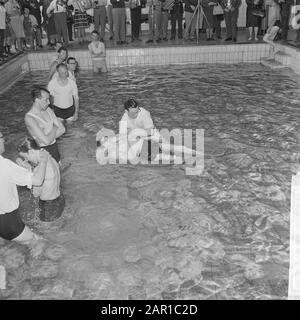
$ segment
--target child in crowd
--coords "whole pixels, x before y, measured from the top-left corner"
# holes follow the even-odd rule
[[[99,40],[99,34],[95,29],[91,34],[92,41],[91,42],[88,46],[88,48],[92,58],[93,67],[93,71],[97,73],[97,71],[98,73],[100,68],[101,72],[107,72],[106,59],[106,53],[105,46],[103,42]]]
[[[38,23],[36,19],[33,15],[29,13],[29,8],[27,7],[24,8],[24,13],[21,17],[25,34],[25,39],[26,47],[29,48],[33,49],[35,48],[34,41],[34,39],[37,46],[37,31]]]
[[[50,156],[49,156],[46,168],[45,177],[43,182],[41,186],[33,186],[33,194],[35,197],[39,197],[40,219],[45,222],[52,221],[60,217],[64,209],[65,201],[63,196],[60,191],[60,171],[59,164]],[[26,138],[23,143],[18,146],[18,150],[20,158],[18,158],[16,162],[21,166],[28,168],[28,169],[33,168],[39,164],[40,160],[40,154],[41,150],[35,141],[31,138]]]
[[[281,23],[279,20],[276,20],[274,24],[270,25],[270,26],[267,31],[262,40],[271,45],[269,57],[268,56],[267,60],[272,60],[275,58],[275,54],[279,52],[280,50],[276,45],[274,42],[274,41],[279,31],[280,33]]]

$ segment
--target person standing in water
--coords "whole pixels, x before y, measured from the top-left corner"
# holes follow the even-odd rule
[[[46,88],[38,87],[31,91],[32,93],[33,104],[30,110],[26,113],[25,118],[25,124],[28,131],[33,138],[39,146],[47,150],[55,160],[59,163],[60,161],[60,154],[58,148],[56,139],[63,135],[66,131],[64,126],[61,121],[58,120],[56,116],[52,110],[49,106],[50,100],[49,102],[50,94]]]
[[[32,245],[35,240],[39,240],[40,237],[34,233],[25,225],[20,216],[19,211],[19,199],[17,186],[26,186],[29,188],[42,185],[45,177],[46,168],[49,156],[48,152],[44,150],[41,150],[40,157],[40,161],[33,171],[23,168],[12,161],[1,156],[5,152],[4,137],[0,131],[0,237],[7,240],[12,240],[27,245]]]
[[[39,186],[33,186],[33,195],[39,198],[39,202],[40,212],[39,216],[42,221],[46,222],[55,220],[60,217],[64,209],[65,203],[64,198],[60,191],[60,169],[58,163],[50,156],[48,159],[45,173],[45,177],[43,183]],[[17,163],[21,166],[32,169],[39,165],[41,160],[41,156],[42,150],[32,138],[27,138],[17,147],[19,154],[20,158],[17,159]]]
[[[89,51],[91,55],[93,66],[93,70],[96,74],[100,69],[101,71],[102,72],[107,72],[106,59],[106,53],[105,46],[103,42],[99,40],[99,34],[98,32],[94,30],[91,34],[92,41],[91,42],[88,46]]]

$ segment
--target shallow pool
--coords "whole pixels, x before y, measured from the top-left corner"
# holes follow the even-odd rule
[[[36,202],[27,190],[20,189],[22,216],[29,226],[49,240],[42,254],[35,260],[22,245],[0,241],[0,263],[7,268],[7,290],[0,290],[0,297],[14,299],[233,299],[285,299],[287,295],[289,258],[289,218],[290,184],[293,168],[298,164],[299,126],[299,78],[288,70],[271,71],[260,65],[241,64],[237,65],[201,65],[152,68],[121,68],[103,76],[82,72],[78,81],[81,105],[79,122],[69,127],[67,132],[59,141],[63,162],[62,189],[66,199],[66,208],[62,218],[52,223],[39,222]],[[128,97],[135,97],[150,112],[157,127],[170,129],[179,128],[205,129],[205,168],[202,176],[185,176],[184,166],[148,166],[116,165],[100,166],[95,160],[95,135],[101,125],[116,130],[122,113],[122,104]],[[15,146],[26,133],[23,118],[31,103],[29,92],[32,86],[44,84],[45,74],[34,73],[25,77],[0,97],[0,129],[7,137],[7,156],[15,157]]]

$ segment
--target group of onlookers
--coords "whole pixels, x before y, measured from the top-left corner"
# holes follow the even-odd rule
[[[131,24],[131,41],[140,41],[141,23],[146,20],[149,26],[147,43],[171,40],[176,38],[188,41],[194,41],[199,35],[199,29],[205,30],[207,40],[214,40],[221,39],[221,22],[225,20],[226,32],[225,41],[232,41],[236,42],[238,29],[237,24],[241,0],[95,0],[0,0],[0,59],[4,58],[10,53],[15,53],[27,48],[42,47],[42,27],[45,31],[48,39],[48,45],[54,47],[56,42],[63,42],[66,47],[69,41],[73,41],[73,29],[76,33],[76,37],[81,45],[86,39],[85,31],[92,19],[94,24],[94,30],[99,32],[100,40],[104,42],[106,29],[109,33],[108,39],[115,40],[117,45],[126,44],[126,12],[125,5],[130,8]],[[249,30],[249,40],[258,40],[259,29],[265,30],[277,21],[281,21],[281,40],[287,40],[291,6],[297,4],[300,0],[246,0],[247,9],[246,16],[246,26]],[[149,9],[147,19],[142,16],[142,9],[146,5]],[[168,25],[171,20],[171,35],[168,39]],[[93,17],[86,13],[93,8]],[[297,31],[297,40],[300,41],[300,31]],[[261,25],[266,22],[266,26]]]

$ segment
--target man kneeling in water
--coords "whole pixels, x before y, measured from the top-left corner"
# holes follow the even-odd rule
[[[63,196],[60,192],[60,171],[58,163],[50,156],[48,159],[46,168],[45,177],[42,184],[38,186],[33,187],[33,194],[35,197],[39,197],[40,214],[39,218],[43,221],[52,221],[60,217],[64,209],[65,202]],[[23,159],[18,158],[17,161],[18,164],[25,167],[30,168],[37,166],[41,160],[41,153],[43,152],[34,140],[30,138],[26,138],[18,147],[19,156]]]

